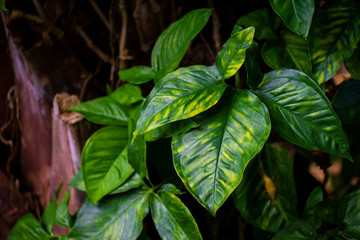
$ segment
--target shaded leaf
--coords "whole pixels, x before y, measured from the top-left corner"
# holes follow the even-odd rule
[[[233,31],[231,37],[227,41],[222,47],[216,58],[216,66],[219,72],[224,79],[228,78],[235,74],[245,61],[245,50],[252,44],[255,31],[255,27],[250,27],[240,31],[239,27],[235,26],[235,31]]]
[[[75,175],[71,180],[70,184],[69,185],[70,187],[75,188],[82,191],[86,191],[85,183],[83,179],[82,172],[82,171],[80,168],[77,173]]]
[[[0,9],[6,11],[7,9],[5,7],[5,0],[0,0]]]
[[[314,0],[294,0],[288,1],[274,0],[270,0],[270,3],[274,11],[278,14],[285,24],[289,29],[305,38],[307,37],[311,24],[315,8],[314,4]]]
[[[342,129],[341,123],[331,106],[326,96],[315,82],[306,75],[296,70],[282,69],[265,74],[262,82],[256,92],[269,109],[273,127],[284,138],[288,141],[310,150],[319,150],[352,159],[349,150],[349,145],[345,134]]]
[[[216,73],[216,67],[196,66],[190,66],[192,67],[181,68],[174,72],[167,75],[156,85],[146,100],[142,108],[141,113],[134,136],[146,132],[174,121],[190,118],[206,110],[216,104],[220,98],[227,85],[224,84]]]
[[[359,69],[360,63],[360,47],[356,47],[358,48],[352,53],[351,57],[345,60],[344,63],[346,68],[351,75],[354,79],[360,80],[360,67]]]
[[[69,235],[70,239],[93,239],[98,240],[111,239],[128,240],[135,239],[140,235],[142,228],[142,222],[144,218],[148,213],[149,197],[149,192],[141,190],[137,190],[128,193],[110,196],[105,198],[94,206],[87,199],[77,214],[77,219],[72,230]]]
[[[110,96],[110,97],[119,103],[123,105],[130,105],[139,102],[143,101],[143,99],[141,90],[138,86],[130,84],[126,84],[122,86],[121,86],[115,90],[115,91],[108,95]]]
[[[136,84],[142,84],[147,82],[154,78],[155,78],[156,73],[155,72],[152,68],[145,66],[137,66],[124,70],[118,72],[120,73],[118,73],[121,80],[131,83]]]
[[[155,224],[157,230],[162,239],[187,239],[191,240],[202,239],[202,238],[196,223],[190,212],[182,202],[174,195],[168,192],[161,191],[157,194],[153,193],[151,196],[151,211],[153,220]]]
[[[259,84],[261,83],[263,76],[263,74],[260,65],[259,48],[257,43],[253,42],[249,48],[247,50],[245,61],[245,65],[247,74],[247,78],[246,82],[248,86],[252,89],[256,89]]]
[[[185,53],[188,46],[192,40],[200,31],[204,27],[207,22],[209,18],[211,13],[211,9],[198,9],[188,13],[183,17],[179,20],[173,23],[161,34],[156,42],[152,51],[151,60],[151,65],[154,70],[158,72],[157,79],[161,79],[163,76],[177,68]]]
[[[189,132],[173,137],[172,146],[174,163],[175,169],[189,191],[198,201],[214,215],[218,209],[242,180],[243,171],[251,159],[260,151],[270,132],[270,124],[268,112],[264,104],[253,94],[246,90],[229,90],[224,97],[215,108],[204,114],[199,127]]]
[[[245,172],[243,180],[236,189],[233,195],[235,204],[241,215],[251,224],[263,230],[275,233],[296,218],[297,212],[296,213],[297,198],[293,173],[293,158],[289,156],[288,151],[282,147],[266,144],[263,151],[258,159],[254,159],[249,165]]]
[[[18,240],[22,239],[33,240],[38,240],[51,239],[51,237],[42,226],[40,222],[33,216],[33,215],[29,214],[17,221],[17,222],[13,228],[12,229],[9,236],[8,235],[8,240]]]
[[[160,191],[164,191],[174,194],[182,194],[185,192],[182,192],[174,185],[170,183],[169,183],[162,185],[159,189]]]
[[[57,225],[64,227],[70,227],[72,224],[72,217],[69,211],[68,206],[70,198],[70,191],[69,191],[67,192],[66,192],[61,201],[56,211],[56,217],[55,221]]]
[[[144,183],[142,179],[138,173],[134,172],[123,184],[110,193],[111,194],[116,194],[126,192],[132,189],[137,188],[143,185]]]
[[[51,233],[53,228],[55,224],[56,214],[58,205],[57,204],[56,200],[51,200],[48,204],[42,216],[42,224],[45,225],[46,228],[49,233]]]
[[[128,130],[126,127],[121,127],[109,126],[101,129],[94,133],[87,141],[83,149],[81,167],[83,176],[88,196],[93,204],[96,202],[122,184],[134,171],[128,162],[127,158]]]

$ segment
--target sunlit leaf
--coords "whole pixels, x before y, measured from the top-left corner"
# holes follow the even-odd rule
[[[282,69],[265,74],[262,82],[256,92],[269,109],[273,127],[280,135],[288,141],[310,150],[319,150],[352,159],[349,150],[349,145],[345,134],[342,129],[341,123],[331,106],[326,96],[315,82],[306,75],[296,70]]]
[[[136,84],[142,84],[147,82],[154,78],[155,78],[156,73],[155,72],[152,68],[145,66],[137,66],[124,70],[118,72],[120,73],[118,73],[121,80],[131,83]]]
[[[126,84],[122,86],[121,86],[109,95],[111,98],[115,100],[119,103],[123,105],[130,105],[135,103],[140,102],[144,99],[142,96],[141,90],[138,86],[130,84]]]
[[[243,171],[251,159],[260,151],[270,132],[270,122],[268,112],[266,108],[255,95],[246,90],[229,90],[215,107],[202,115],[202,121],[199,122],[200,127],[189,132],[173,137],[172,145],[174,162],[175,169],[189,191],[198,201],[214,215],[218,209],[242,180]]]
[[[69,211],[68,206],[70,198],[70,191],[69,191],[67,192],[66,192],[57,208],[56,212],[56,216],[55,223],[60,226],[65,227],[70,227],[72,224],[72,217]]]
[[[8,235],[8,240],[18,240],[22,239],[33,240],[38,240],[51,239],[51,237],[49,233],[45,230],[41,224],[33,215],[29,214],[18,220],[15,225],[12,229],[9,236]]]

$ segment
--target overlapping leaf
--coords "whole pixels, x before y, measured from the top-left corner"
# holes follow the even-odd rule
[[[47,239],[51,239],[51,237],[49,233],[43,228],[41,224],[33,215],[29,214],[19,220],[13,228],[8,237],[8,240],[16,240],[23,239],[32,240]]]
[[[360,63],[360,47],[358,46],[356,50],[353,53],[350,58],[346,59],[344,62],[346,68],[354,79],[360,80],[360,67],[359,69]]]
[[[134,136],[138,135],[164,125],[168,123],[192,117],[206,110],[217,103],[226,87],[225,85],[218,75],[215,67],[197,66],[190,66],[192,67],[181,68],[176,71],[165,76],[154,88],[146,100],[142,108],[141,113]]]
[[[247,76],[246,82],[248,86],[252,89],[256,89],[257,87],[260,83],[262,81],[263,75],[260,65],[259,48],[257,43],[253,42],[251,46],[247,49],[245,61],[245,64],[244,62],[246,68]]]
[[[325,95],[316,83],[306,75],[298,71],[294,70],[285,69],[270,72],[264,75],[264,79],[256,91],[268,108],[271,116],[273,126],[278,133],[288,141],[310,150],[319,150],[345,157],[351,159],[347,138],[342,129],[340,121],[331,106]]]
[[[149,81],[154,78],[155,78],[156,73],[152,68],[145,66],[136,66],[119,72],[119,75],[120,79],[130,83],[136,84],[140,84],[145,83]]]
[[[251,159],[260,151],[270,132],[270,123],[267,109],[255,95],[246,90],[229,90],[224,96],[217,106],[204,114],[199,127],[189,132],[173,137],[172,143],[174,163],[175,169],[189,191],[198,201],[214,215],[218,209],[225,201],[242,179],[243,171]]]
[[[310,28],[315,7],[314,4],[314,0],[294,0],[288,1],[274,0],[270,0],[270,3],[275,12],[278,14],[285,24],[289,29],[305,38],[307,37]]]
[[[235,74],[245,61],[245,50],[251,46],[255,32],[255,28],[253,26],[243,30],[240,26],[235,26],[234,31],[233,29],[232,35],[222,47],[216,58],[216,66],[219,72],[224,79],[228,78]]]
[[[110,194],[114,194],[123,193],[135,188],[137,188],[145,184],[141,177],[138,173],[134,172],[123,184],[110,193]]]
[[[158,231],[162,239],[187,239],[191,240],[202,239],[202,238],[196,223],[190,212],[184,204],[176,196],[171,193],[163,191],[159,191],[158,195],[154,193],[151,196],[151,211],[153,220]]]
[[[142,96],[141,90],[138,86],[130,84],[126,84],[122,86],[121,86],[109,95],[110,97],[119,103],[126,106],[143,101],[144,99]]]
[[[60,226],[65,227],[69,227],[72,225],[73,221],[72,217],[69,211],[68,206],[70,199],[70,191],[69,191],[67,192],[66,192],[56,210],[56,216],[55,223]]]
[[[209,18],[211,13],[211,9],[198,9],[187,14],[179,20],[170,25],[159,37],[154,46],[153,51],[152,49],[151,64],[152,68],[157,72],[158,72],[156,77],[158,80],[167,73],[168,73],[176,69],[184,55],[188,46],[193,38],[197,35],[207,22]]]
[[[70,239],[87,239],[102,240],[115,239],[126,240],[137,239],[141,232],[143,218],[148,214],[149,198],[149,192],[141,190],[137,190],[123,194],[111,196],[106,198],[94,206],[87,199],[77,214],[77,219],[69,236]]]
[[[360,2],[349,0],[328,1],[320,8],[318,13],[315,14],[314,21],[315,26],[314,31],[312,34],[311,43],[314,79],[320,84],[333,77],[336,73],[342,61],[350,57],[360,38]]]
[[[289,155],[286,149],[279,146],[273,146],[270,144],[266,144],[260,158],[252,160],[245,172],[243,180],[233,194],[235,204],[241,215],[249,222],[255,226],[264,230],[275,233],[296,218],[296,212],[297,198],[293,173],[293,159]]]
[[[57,208],[58,206],[56,200],[51,200],[44,211],[42,218],[42,224],[44,224],[48,232],[51,233],[53,228],[55,224]]]
[[[128,129],[125,127],[108,126],[101,129],[94,133],[88,140],[84,147],[82,154],[82,173],[88,195],[92,203],[95,203],[107,194],[123,183],[134,171],[128,162],[127,155],[128,133]]]

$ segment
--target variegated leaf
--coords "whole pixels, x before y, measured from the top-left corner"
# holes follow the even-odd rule
[[[360,80],[360,67],[359,69],[360,63],[360,47],[358,46],[356,50],[352,53],[351,57],[345,60],[344,63],[345,66],[347,70],[348,70],[354,80],[355,79]]]
[[[237,90],[229,89],[216,107],[203,114],[199,127],[189,132],[173,137],[172,146],[174,163],[175,169],[189,191],[198,201],[214,215],[218,209],[242,180],[243,172],[249,162],[261,149],[269,135],[270,131],[270,121],[267,109],[263,103],[252,93],[246,90]]]
[[[262,82],[256,92],[269,109],[273,127],[280,135],[288,141],[310,150],[319,150],[345,157],[351,159],[347,138],[342,129],[341,123],[331,106],[329,101],[318,85],[306,75],[296,70],[286,69],[278,70],[265,74]]]
[[[236,25],[233,31],[232,35],[222,47],[216,58],[216,65],[215,65],[218,69],[222,77],[226,79],[230,77],[235,74],[245,61],[245,50],[251,46],[255,32],[255,27],[250,27],[243,30]]]
[[[168,123],[192,117],[208,109],[217,103],[225,89],[227,85],[225,85],[218,75],[215,67],[197,66],[190,66],[192,67],[181,68],[174,72],[167,75],[160,81],[156,85],[146,100],[142,108],[141,113],[134,136],[138,135],[164,125]]]

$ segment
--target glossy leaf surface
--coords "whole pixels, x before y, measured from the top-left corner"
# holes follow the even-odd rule
[[[155,72],[152,68],[145,66],[136,66],[125,70],[119,71],[119,76],[121,80],[131,83],[136,84],[142,84],[147,82],[154,78],[155,78],[156,73]]]
[[[142,93],[140,88],[138,86],[130,84],[126,84],[122,86],[121,86],[109,95],[110,97],[119,103],[123,105],[129,105],[143,101]]]
[[[276,39],[277,37],[275,31],[278,27],[280,23],[280,19],[273,13],[270,10],[266,9],[262,9],[255,11],[243,16],[237,20],[237,24],[241,26],[247,27],[254,26],[256,30],[255,33],[255,38],[260,40],[261,39]]]
[[[266,108],[255,95],[246,90],[229,90],[224,94],[224,98],[212,109],[203,115],[199,127],[189,132],[173,137],[172,146],[174,163],[175,169],[189,191],[211,214],[215,215],[216,211],[224,202],[241,181],[244,169],[252,158],[260,151],[270,132],[270,122],[268,112]]]
[[[298,71],[294,70],[285,69],[275,71],[265,74],[262,82],[256,92],[269,109],[273,127],[284,138],[288,141],[310,150],[319,150],[345,157],[351,159],[347,138],[342,129],[340,121],[331,106],[326,96],[315,82],[306,75]]]
[[[87,199],[77,214],[77,219],[69,236],[72,239],[83,239],[106,240],[114,239],[127,240],[137,239],[141,232],[143,218],[148,214],[149,198],[149,192],[141,190],[138,190],[128,193],[107,197],[95,205],[92,205]]]
[[[55,221],[57,225],[64,227],[70,227],[72,224],[72,217],[69,211],[68,206],[70,198],[70,191],[69,191],[67,192],[66,192],[61,201],[56,211],[56,217]]]
[[[211,13],[211,9],[199,9],[190,12],[183,17],[179,20],[173,23],[161,34],[156,42],[152,51],[151,60],[151,65],[154,70],[158,72],[160,71],[163,72],[158,78],[159,79],[167,73],[172,71],[177,68],[185,53],[188,46],[192,40],[200,31],[204,27],[207,22],[209,18]]]
[[[78,105],[71,107],[70,110],[77,112],[81,114],[90,121],[98,124],[111,125],[117,125],[126,126],[128,121],[128,116],[126,108],[108,96],[104,97],[101,97],[90,101],[84,102]]]
[[[154,88],[146,100],[142,108],[140,117],[134,135],[138,135],[164,125],[168,123],[192,117],[208,109],[217,103],[226,87],[226,85],[220,80],[215,67],[195,66],[190,66],[192,67],[181,68],[176,71],[165,76]]]
[[[82,163],[81,168],[88,196],[93,204],[94,203],[123,183],[134,171],[128,162],[127,155],[128,133],[128,129],[125,127],[119,127],[109,126],[101,129],[96,132],[89,138],[84,147],[82,154]]]
[[[288,1],[274,0],[270,0],[270,3],[274,11],[278,14],[285,24],[289,29],[305,38],[307,37],[311,24],[315,8],[314,4],[314,0],[294,0]]]
[[[318,14],[315,15],[314,20],[315,26],[312,38],[312,57],[314,77],[316,81],[320,84],[333,77],[336,73],[342,61],[350,57],[360,38],[360,2],[349,0],[328,1],[320,8]]]
[[[42,226],[40,222],[39,222],[33,215],[29,214],[18,220],[15,225],[12,229],[10,235],[8,236],[8,240],[17,240],[21,239],[34,240],[38,240],[51,239],[50,234],[46,232],[46,231]]]
[[[245,61],[245,50],[251,46],[255,32],[255,27],[250,27],[243,30],[237,31],[233,31],[232,35],[222,47],[216,58],[216,67],[218,68],[219,72],[224,79],[228,78],[235,74]],[[239,27],[235,26],[235,30]]]
[[[80,168],[77,173],[75,175],[71,180],[70,184],[69,185],[70,187],[75,188],[82,191],[86,191],[85,183],[83,179],[82,172],[82,171]]]
[[[293,173],[293,159],[283,147],[266,144],[259,158],[253,160],[246,169],[243,180],[237,188],[233,195],[234,201],[237,208],[242,216],[253,225],[264,230],[275,233],[295,218],[297,214],[296,212],[297,198]]]
[[[353,53],[350,58],[346,59],[344,62],[346,68],[354,79],[360,80],[360,67],[359,69],[360,63],[360,47],[358,46],[356,50]]]
[[[134,172],[123,184],[110,193],[110,194],[114,194],[123,193],[135,188],[137,188],[145,184],[141,177],[137,172]]]
[[[169,183],[162,185],[159,189],[160,191],[164,191],[174,194],[182,194],[185,192],[182,192],[174,185],[170,183]]]
[[[49,233],[51,233],[53,228],[55,224],[56,214],[58,205],[57,204],[56,200],[51,200],[48,204],[42,216],[42,224],[45,225],[46,228]]]
[[[260,83],[262,81],[263,75],[260,65],[259,48],[257,43],[253,42],[251,46],[247,49],[246,54],[245,63],[244,63],[246,68],[247,76],[246,82],[248,86],[252,89],[256,89],[257,87]]]
[[[191,240],[202,239],[202,238],[196,223],[190,212],[184,204],[174,195],[168,192],[161,191],[157,194],[153,193],[151,196],[151,211],[153,220],[155,224],[157,230],[162,239],[187,239]]]

